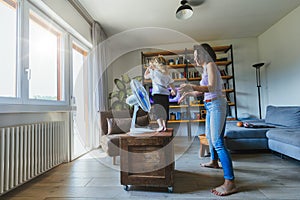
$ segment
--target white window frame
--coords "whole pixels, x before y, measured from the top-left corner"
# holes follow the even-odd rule
[[[16,76],[16,97],[6,97],[0,96],[0,105],[3,104],[9,103],[14,104],[18,104],[22,103],[21,94],[21,73],[19,59],[17,59],[18,58],[20,57],[20,51],[19,45],[21,40],[19,36],[20,30],[19,31],[20,26],[18,22],[20,21],[21,9],[22,6],[20,6],[21,3],[17,0],[17,3],[16,18],[17,19],[16,24],[17,28],[15,29],[17,30],[16,35],[17,42],[16,43],[17,46],[16,47],[17,52],[16,54]]]
[[[17,98],[7,97],[0,97],[0,113],[26,112],[45,111],[63,111],[72,110],[71,93],[71,72],[72,52],[72,41],[73,41],[86,48],[87,52],[91,53],[92,44],[89,42],[54,12],[46,6],[46,4],[39,0],[17,0],[18,4],[17,15],[17,67]],[[64,100],[60,101],[29,99],[29,82],[25,71],[29,64],[29,58],[23,55],[28,55],[29,49],[28,39],[29,37],[29,13],[31,9],[33,11],[49,22],[62,32],[62,53],[61,57],[64,76],[63,81],[63,88],[61,88],[64,92]],[[92,75],[90,69],[88,69],[88,76]],[[87,87],[91,87],[89,83]]]
[[[74,36],[70,36],[69,45],[70,43],[70,72],[69,70],[70,76],[70,94],[72,99],[73,93],[73,54],[72,52],[73,48],[72,46],[73,42],[79,44],[82,49],[88,53],[89,56],[91,49],[92,48],[90,48],[82,42],[75,37]],[[88,81],[89,80],[90,80],[91,75],[91,71],[89,67],[87,70]],[[89,83],[88,82],[88,87],[90,87]]]
[[[71,104],[72,106],[76,106],[77,105],[73,102],[77,100],[75,98],[74,100],[73,87],[73,42],[80,46],[83,50],[87,52],[87,80],[91,80],[91,78],[90,78],[92,74],[91,69],[89,66],[89,59],[88,57],[91,52],[91,48],[90,48],[82,42],[75,37],[74,36],[70,36],[69,45],[70,43],[70,60],[69,58],[70,64],[70,81],[69,81],[71,100]],[[71,113],[70,115],[71,121],[70,121],[72,129],[71,130],[71,137],[70,137],[72,142],[71,143],[71,152],[72,160],[78,158],[75,156],[82,156],[80,155],[73,155],[74,153],[74,141],[73,143],[74,137],[74,120],[73,122],[74,113]],[[89,145],[89,149],[91,146],[91,137],[89,129],[90,129],[90,124],[86,124],[88,128],[85,130],[86,136],[88,140]],[[87,84],[87,91],[91,91],[90,86],[91,88],[90,81],[89,81],[85,84]],[[90,116],[88,113],[88,119],[86,119],[86,123],[89,123],[90,121]],[[88,102],[87,102],[89,106],[87,112],[90,113],[90,102]],[[89,95],[88,100],[89,101],[91,97]]]
[[[68,105],[67,92],[66,94],[68,84],[66,81],[66,74],[67,76],[65,61],[65,50],[67,46],[66,44],[67,40],[67,33],[64,29],[33,5],[27,2],[28,4],[28,8],[24,14],[25,14],[24,18],[25,18],[28,24],[26,27],[28,30],[24,31],[25,36],[24,34],[25,41],[29,41],[29,30],[30,10],[31,10],[37,14],[45,20],[46,22],[51,23],[51,25],[62,33],[61,47],[62,47],[60,54],[61,58],[61,66],[63,70],[62,72],[64,77],[63,76],[63,81],[61,90],[63,90],[63,92],[62,96],[64,96],[64,100],[60,101],[47,100],[33,99],[29,99],[29,80],[27,79],[28,73],[27,75],[26,71],[29,67],[29,57],[27,56],[24,61],[23,67],[22,71],[25,72],[21,74],[25,75],[21,78],[24,80],[22,91],[24,100],[24,104],[45,105]],[[29,47],[27,44],[24,50],[25,52],[29,52]]]

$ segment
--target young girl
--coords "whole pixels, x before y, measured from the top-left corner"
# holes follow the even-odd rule
[[[169,98],[170,92],[168,88],[169,87],[171,87],[171,94],[174,95],[176,94],[174,85],[173,84],[174,80],[170,77],[166,63],[166,60],[161,56],[157,56],[159,57],[156,57],[150,61],[149,66],[146,70],[144,74],[144,78],[147,79],[151,79],[152,81],[152,93],[154,104],[154,112],[157,122],[159,126],[157,130],[158,131],[166,131],[166,121],[168,120],[169,112]]]

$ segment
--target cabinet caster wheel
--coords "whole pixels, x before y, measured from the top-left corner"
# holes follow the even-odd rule
[[[123,187],[125,191],[128,191],[129,190],[129,186],[128,185],[124,185]]]
[[[169,193],[173,193],[173,187],[172,186],[168,186],[168,191]]]

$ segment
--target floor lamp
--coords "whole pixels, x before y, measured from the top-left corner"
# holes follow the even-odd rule
[[[259,110],[259,115],[260,119],[262,119],[261,112],[261,101],[260,92],[261,84],[260,73],[260,69],[263,65],[264,66],[265,63],[257,63],[252,66],[255,68],[256,68],[256,80],[258,92],[258,96]]]

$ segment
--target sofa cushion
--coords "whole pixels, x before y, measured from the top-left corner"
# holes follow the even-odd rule
[[[112,110],[108,111],[101,111],[100,114],[100,125],[101,135],[106,135],[108,132],[108,127],[107,118],[115,118],[113,117],[120,118],[130,118],[130,112],[129,110],[115,111]]]
[[[237,127],[236,123],[238,123],[235,121],[229,121],[226,123],[225,136],[227,138],[231,138],[229,139],[238,138],[266,138],[266,132],[271,128],[253,128]],[[247,122],[252,124],[263,125],[265,124],[263,120],[248,120]]]
[[[300,130],[298,129],[272,129],[268,131],[266,135],[267,136],[269,140],[274,140],[288,144],[300,147]]]
[[[107,118],[108,128],[107,134],[116,134],[120,133],[129,132],[130,130],[132,118]]]
[[[108,133],[108,127],[107,118],[130,118],[132,115],[133,111],[131,110],[124,110],[118,111],[110,110],[108,111],[101,111],[100,114],[100,127],[101,135],[104,135]],[[137,111],[137,124],[141,126],[145,126],[149,124],[149,117],[148,113],[142,110],[142,109],[139,109],[138,113]]]
[[[270,129],[268,128],[254,128],[236,127],[232,127],[234,128],[227,129],[225,132],[225,137],[228,138],[262,138],[266,138],[266,132]]]
[[[268,106],[267,109],[265,120],[266,123],[276,125],[288,127],[300,127],[300,106]]]
[[[148,126],[150,121],[149,115],[143,115],[145,116],[141,116],[137,117],[136,121],[136,125],[141,126]]]

